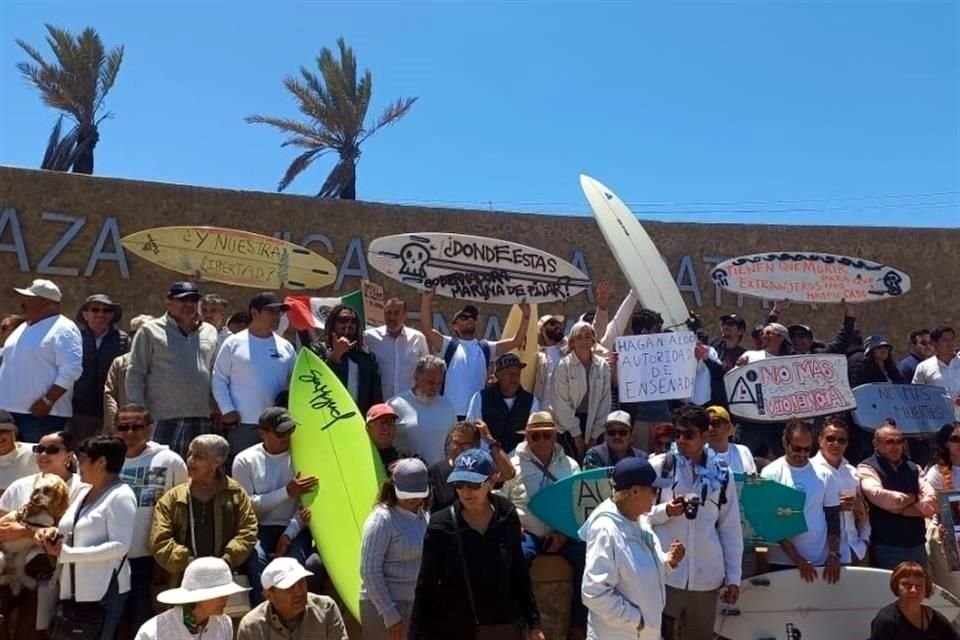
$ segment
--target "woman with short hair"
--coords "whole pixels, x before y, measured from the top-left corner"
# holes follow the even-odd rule
[[[881,609],[872,621],[870,640],[957,640],[960,636],[944,615],[923,603],[934,591],[932,580],[920,564],[908,560],[896,566],[890,577],[890,588],[897,600]]]
[[[205,556],[220,557],[227,561],[233,570],[239,570],[252,552],[257,541],[258,522],[251,499],[240,484],[225,474],[222,466],[229,454],[229,443],[220,435],[206,434],[194,438],[189,445],[187,459],[188,481],[167,491],[156,504],[150,535],[150,545],[158,565],[170,574],[170,584],[178,584],[180,576],[193,559]]]
[[[605,423],[611,407],[611,369],[606,359],[596,353],[596,337],[592,325],[581,321],[573,325],[567,340],[566,355],[561,359],[554,372],[551,404],[556,423],[563,434],[564,446],[567,454],[580,461],[588,448],[598,443],[604,434]]]

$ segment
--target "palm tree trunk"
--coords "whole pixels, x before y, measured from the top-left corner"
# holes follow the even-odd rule
[[[92,175],[94,171],[94,149],[99,139],[99,134],[96,125],[80,125],[78,132],[77,145],[80,151],[76,160],[73,165],[72,171],[78,173]]]

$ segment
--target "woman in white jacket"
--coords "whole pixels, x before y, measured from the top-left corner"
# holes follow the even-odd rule
[[[559,430],[573,438],[576,448],[577,458],[581,459],[587,448],[596,444],[599,437],[604,433],[605,423],[611,404],[611,378],[610,367],[606,360],[596,353],[596,337],[592,325],[583,321],[575,323],[568,338],[567,354],[561,359],[553,375],[553,388],[551,394],[551,405]]]
[[[630,456],[617,463],[613,471],[614,495],[599,505],[580,530],[580,537],[587,541],[586,562],[581,591],[584,604],[589,610],[587,640],[661,640],[661,618],[666,599],[665,575],[679,564],[686,552],[679,541],[673,541],[668,552],[664,552],[645,515],[652,507],[656,493],[654,485],[658,474],[645,459]]]

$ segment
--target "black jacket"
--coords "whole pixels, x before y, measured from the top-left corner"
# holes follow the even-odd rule
[[[354,399],[360,412],[365,415],[371,406],[383,402],[381,381],[378,364],[374,355],[362,345],[358,345],[348,351],[341,359],[340,363],[334,363],[330,358],[331,350],[323,341],[317,341],[310,345],[310,349],[315,353],[326,363],[342,382],[345,388],[349,389],[348,373],[349,369],[349,361],[353,361],[357,366],[358,376],[357,395]]]
[[[491,494],[489,498],[495,512],[486,532],[482,536],[463,521],[459,499],[451,506],[433,514],[424,540],[422,562],[417,584],[409,635],[410,640],[469,640],[474,637],[475,624],[469,601],[462,557],[465,561],[476,611],[476,620],[481,624],[504,624],[517,623],[528,628],[540,628],[540,616],[533,592],[528,568],[521,550],[521,526],[515,506],[503,496]],[[460,554],[457,539],[458,529],[464,554]]]
[[[851,388],[870,383],[884,383],[889,382],[897,384],[909,383],[911,381],[905,381],[892,358],[887,358],[885,370],[881,370],[872,357],[868,356],[861,351],[848,357],[848,377]]]
[[[103,418],[103,394],[105,382],[111,365],[115,358],[129,352],[131,340],[127,333],[112,326],[104,336],[98,349],[96,345],[96,338],[87,326],[80,325],[83,345],[82,358],[83,370],[81,376],[75,383],[72,403],[74,414],[78,416],[90,416]]]

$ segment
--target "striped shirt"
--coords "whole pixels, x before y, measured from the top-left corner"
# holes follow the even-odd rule
[[[417,578],[419,573],[423,543],[428,524],[428,516],[422,512],[413,513],[401,508],[378,505],[366,520],[363,533],[361,555],[361,583],[360,598],[371,602],[383,618],[386,628],[402,620],[396,602],[413,602]]]

